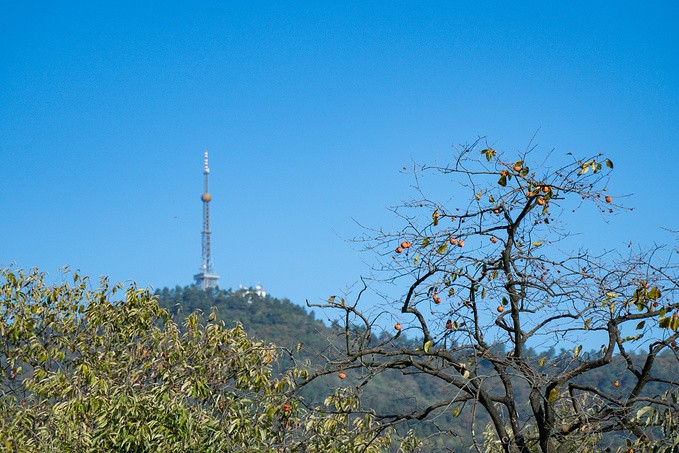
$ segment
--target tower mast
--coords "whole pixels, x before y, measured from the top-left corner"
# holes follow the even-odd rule
[[[200,272],[194,276],[197,286],[202,290],[213,287],[217,289],[220,276],[221,275],[214,273],[211,256],[211,233],[209,223],[209,204],[211,200],[211,196],[208,190],[208,177],[209,173],[208,160],[208,153],[206,149],[204,156],[204,166],[205,188],[204,193],[200,196],[203,203],[203,221],[202,242],[201,263]]]

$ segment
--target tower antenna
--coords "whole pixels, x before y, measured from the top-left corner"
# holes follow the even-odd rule
[[[204,169],[205,189],[201,197],[203,204],[203,221],[202,242],[201,263],[200,272],[194,276],[196,283],[199,288],[204,290],[208,288],[218,288],[218,282],[220,275],[215,273],[213,268],[211,256],[211,233],[209,223],[209,204],[211,200],[211,196],[208,190],[208,176],[209,174],[208,157],[207,149],[204,154]]]

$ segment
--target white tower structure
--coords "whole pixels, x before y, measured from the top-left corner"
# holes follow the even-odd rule
[[[201,263],[200,272],[194,276],[197,286],[201,289],[213,288],[218,288],[218,282],[220,275],[215,273],[213,268],[211,256],[211,233],[209,223],[209,204],[211,200],[211,196],[208,191],[208,177],[209,173],[208,160],[208,153],[206,149],[204,156],[204,166],[205,188],[204,192],[201,197],[203,204],[203,222]]]

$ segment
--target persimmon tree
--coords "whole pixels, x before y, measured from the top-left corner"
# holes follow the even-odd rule
[[[15,452],[126,452],[301,452],[377,452],[389,442],[387,436],[380,436],[372,429],[370,416],[351,420],[347,414],[356,404],[355,397],[340,391],[328,397],[325,406],[306,409],[291,392],[294,377],[306,376],[297,368],[278,375],[271,370],[281,351],[269,344],[249,338],[240,326],[230,329],[215,321],[214,311],[206,319],[195,311],[179,326],[146,289],[109,284],[105,278],[97,289],[90,288],[90,280],[77,274],[63,273],[61,282],[47,285],[43,272],[6,269],[0,270],[0,451]]]
[[[455,148],[449,164],[411,166],[415,196],[393,209],[395,229],[369,229],[363,238],[366,248],[377,253],[377,263],[357,295],[333,296],[325,303],[308,305],[341,311],[337,327],[344,341],[323,367],[315,370],[305,382],[340,371],[355,379],[357,393],[368,388],[373,380],[383,372],[430,376],[444,386],[437,401],[405,407],[400,413],[375,414],[384,427],[414,420],[431,420],[444,436],[451,427],[441,426],[440,415],[471,411],[470,438],[475,451],[544,452],[627,450],[663,451],[677,443],[679,365],[676,346],[679,273],[671,250],[660,247],[633,253],[634,247],[606,251],[581,240],[568,225],[580,213],[609,222],[624,208],[606,189],[614,163],[600,153],[583,159],[550,151],[546,156],[534,148],[509,156],[479,142]],[[588,384],[588,376],[617,362],[619,378],[602,387]],[[532,352],[559,346],[567,351],[556,357],[541,356]],[[397,341],[402,333],[418,340],[414,345]],[[659,370],[660,358],[675,368]],[[490,425],[478,426],[482,413]]]

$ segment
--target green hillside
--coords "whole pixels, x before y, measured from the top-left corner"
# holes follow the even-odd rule
[[[284,351],[278,365],[284,368],[291,365],[291,356],[300,364],[307,360],[321,367],[332,349],[342,350],[341,331],[316,319],[313,312],[309,313],[302,307],[286,299],[281,300],[269,296],[261,297],[248,290],[200,290],[192,286],[182,288],[178,286],[173,289],[166,288],[156,291],[160,305],[181,317],[198,309],[207,314],[216,306],[217,320],[223,320],[229,328],[240,322],[249,336],[274,343]],[[393,414],[420,410],[452,391],[440,381],[426,375],[403,375],[395,370],[380,374],[362,389],[362,405],[380,414]],[[428,451],[444,451],[445,447],[457,450],[469,445],[473,414],[471,406],[466,406],[456,418],[451,415],[453,408],[442,408],[440,416],[435,418],[435,423],[422,424],[416,421],[411,423],[421,438],[436,434],[428,446]],[[611,365],[594,370],[582,376],[578,383],[599,388],[611,388],[617,380],[622,388],[632,383],[632,375],[622,358],[617,356]],[[307,402],[320,403],[334,389],[340,386],[353,387],[361,384],[364,376],[360,370],[352,370],[344,381],[333,375],[316,380],[304,389],[303,396]],[[571,353],[564,350],[558,352],[553,348],[539,355],[530,349],[525,354],[536,362],[543,360],[545,373],[561,373],[569,366]],[[668,378],[679,371],[671,369],[670,355],[659,356],[658,372]],[[476,415],[475,433],[480,437],[488,421],[478,411]],[[527,401],[528,387],[517,381],[515,389],[518,397]],[[645,393],[649,395],[660,394],[665,390],[661,384],[651,383]],[[485,361],[480,365],[487,369],[488,380],[498,379],[490,363]],[[639,367],[646,356],[632,353],[629,359]],[[396,347],[416,341],[403,337],[394,342]],[[385,338],[381,337],[372,339],[377,343]],[[303,346],[297,351],[300,342]]]
[[[293,352],[298,364],[308,360],[316,364],[322,363],[330,345],[334,348],[342,348],[339,330],[327,326],[315,318],[313,312],[308,313],[304,308],[286,299],[277,299],[270,296],[261,297],[248,290],[200,290],[194,286],[178,287],[171,289],[165,288],[156,291],[160,306],[181,317],[198,309],[207,314],[215,307],[217,319],[224,321],[228,328],[241,323],[250,336],[273,343],[280,347]],[[362,396],[363,407],[374,409],[377,413],[390,414],[402,412],[405,408],[415,411],[436,400],[445,389],[441,383],[428,376],[409,375],[404,376],[395,371],[376,376],[364,390]],[[361,375],[352,373],[344,380],[331,376],[316,380],[304,389],[303,396],[310,405],[322,402],[338,386],[351,387],[361,384]],[[461,414],[456,420],[448,415],[442,416],[437,423],[466,438],[468,429],[463,426],[470,421],[470,414]],[[446,441],[439,440],[432,448],[457,447],[462,446],[454,434]],[[419,436],[424,436],[434,433],[434,428],[415,423],[418,427]],[[284,367],[291,364],[284,353],[279,362]],[[404,338],[400,342],[405,343],[411,340]],[[298,353],[297,348],[301,342],[302,347]]]
[[[269,296],[261,297],[247,290],[200,290],[193,286],[181,287],[177,286],[173,289],[164,288],[155,292],[159,297],[159,304],[175,313],[188,314],[198,309],[208,314],[213,306],[217,308],[217,319],[224,321],[227,327],[233,327],[238,321],[250,335],[286,348],[296,348],[299,343],[320,346],[323,333],[329,331],[322,322],[314,319],[313,312],[307,313],[305,309],[285,299],[277,299]]]

